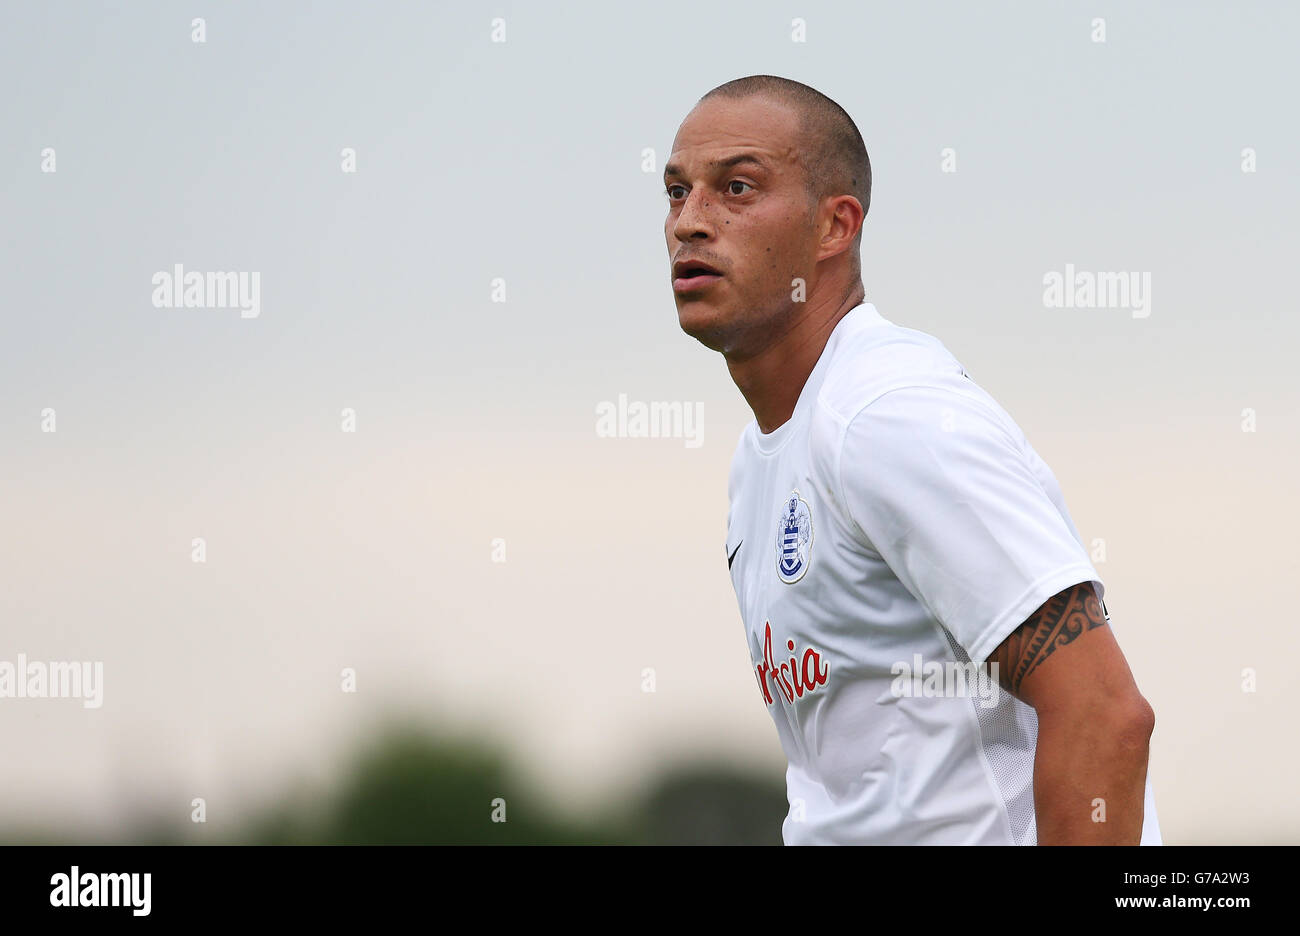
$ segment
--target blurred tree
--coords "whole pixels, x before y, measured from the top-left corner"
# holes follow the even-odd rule
[[[305,783],[295,784],[278,799],[254,814],[241,830],[219,837],[222,844],[316,845],[407,844],[705,845],[726,844],[781,844],[781,823],[786,811],[785,791],[778,775],[767,779],[732,766],[700,764],[672,770],[658,778],[645,796],[625,802],[613,813],[595,813],[579,821],[553,810],[497,749],[477,738],[457,738],[433,732],[412,719],[389,719],[369,734],[373,741],[352,757],[351,766],[332,793],[323,794]],[[101,840],[118,844],[197,843],[187,812],[180,817],[159,807],[159,812],[137,811],[126,819],[124,831]],[[0,832],[3,843],[87,843],[97,840],[63,829],[15,828]],[[218,839],[206,834],[200,840],[217,845]]]
[[[695,765],[665,775],[647,796],[638,812],[639,840],[645,844],[668,845],[782,845],[781,825],[788,809],[784,783],[776,778],[770,780],[727,766]]]
[[[416,729],[400,729],[384,736],[380,744],[361,760],[323,824],[320,840],[334,844],[573,844],[609,836],[558,821],[538,803],[538,797],[507,769],[503,759],[494,751],[476,743],[430,737]]]

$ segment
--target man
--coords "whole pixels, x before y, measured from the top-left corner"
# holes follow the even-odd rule
[[[784,843],[1160,844],[1146,760],[1155,716],[1138,689],[1107,621],[1103,584],[1089,560],[1054,477],[1007,413],[973,381],[937,338],[886,321],[865,298],[860,271],[860,234],[870,198],[871,170],[861,134],[840,106],[806,85],[767,75],[725,83],[702,98],[678,129],[664,177],[669,207],[665,230],[680,326],[708,348],[720,352],[755,417],[742,434],[732,463],[726,551],[759,687],[789,759]]]

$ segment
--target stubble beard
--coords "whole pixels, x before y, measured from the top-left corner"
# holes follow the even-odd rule
[[[798,303],[791,302],[784,294],[756,305],[752,303],[743,304],[729,312],[729,317],[692,330],[683,329],[707,348],[722,354],[732,362],[741,362],[759,354],[775,340],[788,331],[798,312]]]

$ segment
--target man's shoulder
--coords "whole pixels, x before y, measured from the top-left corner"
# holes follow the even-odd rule
[[[923,387],[961,389],[966,377],[962,365],[937,337],[924,332],[888,323],[855,333],[837,347],[818,394],[817,407],[822,419],[841,426],[847,425],[859,412],[885,393],[907,387]]]

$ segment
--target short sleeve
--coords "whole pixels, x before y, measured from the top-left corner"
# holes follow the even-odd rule
[[[837,469],[842,498],[851,521],[915,598],[952,634],[974,662],[983,662],[1002,640],[1054,594],[1085,581],[1101,582],[1071,524],[1045,489],[1010,418],[976,396],[945,388],[909,387],[886,392],[857,413],[845,427]]]

